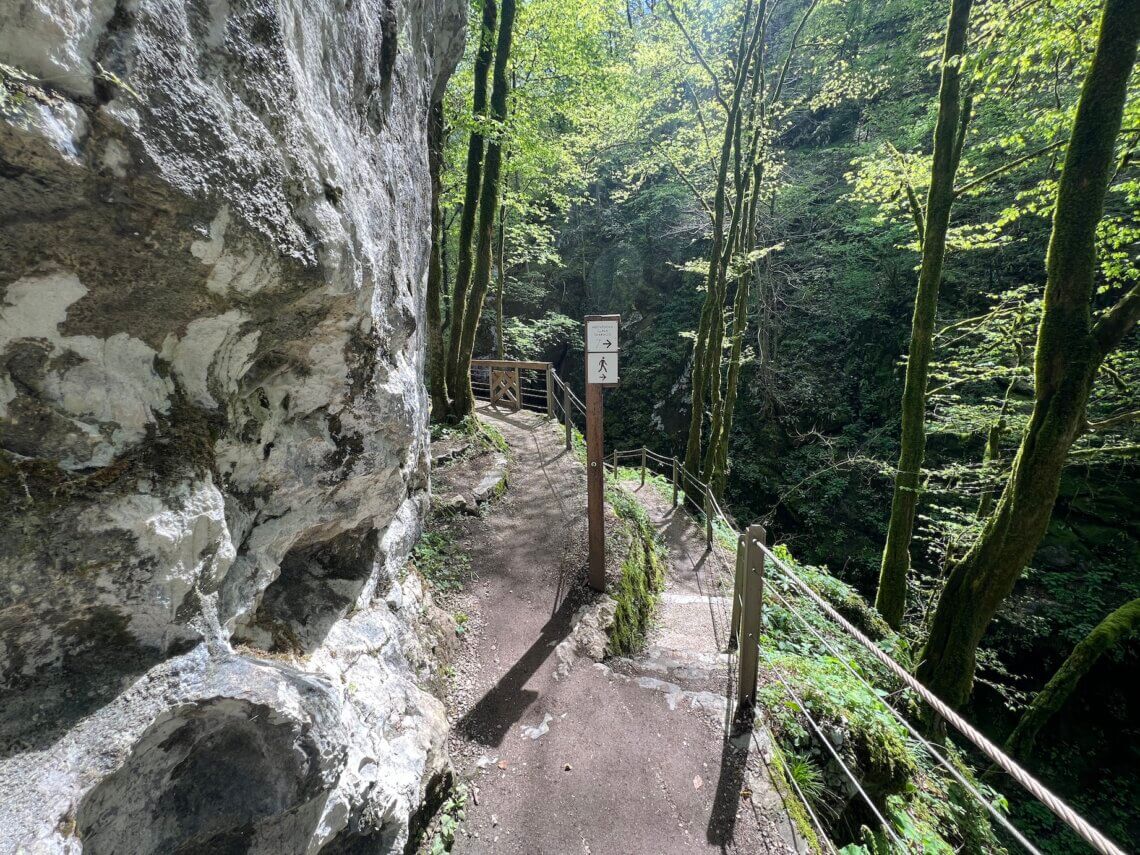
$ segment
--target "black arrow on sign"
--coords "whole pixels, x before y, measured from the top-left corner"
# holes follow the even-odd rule
[[[604,345],[603,346],[608,349],[612,347],[612,342],[608,340],[604,343]]]

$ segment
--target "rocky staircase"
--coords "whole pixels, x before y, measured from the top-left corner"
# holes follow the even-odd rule
[[[727,717],[735,681],[736,657],[727,650],[728,643],[733,577],[732,555],[715,543],[708,549],[702,528],[681,507],[673,508],[669,498],[660,494],[652,482],[642,486],[637,480],[625,480],[622,485],[641,502],[668,551],[666,583],[658,604],[657,618],[649,635],[645,650],[636,656],[619,659],[611,663],[614,670],[636,679],[641,685],[664,692],[672,706],[683,700]]]

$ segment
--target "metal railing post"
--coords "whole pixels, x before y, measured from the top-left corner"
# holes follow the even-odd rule
[[[646,448],[642,445],[641,454],[641,464],[640,485],[644,488],[646,476]]]
[[[676,508],[678,504],[678,491],[679,487],[678,476],[678,462],[675,456],[672,459],[672,507]]]
[[[712,503],[710,492],[710,488],[706,485],[704,499],[704,511],[706,519],[706,542],[707,548],[711,549],[713,541]]]
[[[727,650],[732,651],[737,650],[740,626],[740,620],[743,597],[746,551],[746,539],[744,534],[738,536],[735,567],[728,645]]]
[[[548,365],[545,372],[546,384],[547,410],[547,414],[548,418],[555,418],[555,403],[554,388],[552,370],[552,366]]]
[[[566,451],[571,451],[572,447],[572,433],[571,404],[570,391],[567,383],[563,380],[563,416],[565,424],[565,443]]]
[[[613,454],[613,468],[614,480],[617,481],[618,479],[618,451],[615,447]]]
[[[742,598],[743,602],[740,615],[738,666],[738,697],[734,719],[734,727],[737,732],[751,728],[755,707],[759,657],[759,640],[761,627],[763,595],[764,555],[761,546],[766,537],[765,529],[758,523],[749,526],[744,535],[743,551]]]

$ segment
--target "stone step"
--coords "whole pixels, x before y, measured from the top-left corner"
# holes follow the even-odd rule
[[[653,645],[639,655],[616,660],[612,664],[614,669],[631,676],[662,681],[687,691],[706,692],[722,695],[727,691],[735,672],[735,657],[725,653],[689,651]]]

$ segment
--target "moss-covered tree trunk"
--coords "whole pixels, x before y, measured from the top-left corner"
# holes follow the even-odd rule
[[[900,453],[894,484],[891,513],[881,564],[876,606],[891,627],[899,629],[905,608],[912,533],[919,492],[920,473],[925,453],[925,414],[928,373],[933,347],[933,333],[956,175],[968,119],[968,106],[964,109],[960,91],[961,65],[965,53],[972,0],[952,0],[943,47],[938,115],[935,126],[930,186],[925,212],[921,263],[913,316],[902,403]]]
[[[442,100],[433,104],[429,117],[428,136],[428,155],[431,190],[431,245],[426,292],[427,366],[432,421],[440,421],[447,417],[449,408],[446,386],[446,369],[441,301],[443,285],[442,244],[444,239],[440,201],[444,127]]]
[[[446,385],[449,398],[449,415],[453,415],[451,402],[467,373],[466,364],[460,372],[459,364],[461,331],[465,317],[473,265],[472,246],[481,188],[485,145],[483,129],[487,108],[487,83],[493,56],[498,11],[495,0],[482,0],[481,29],[473,70],[474,80],[472,107],[473,126],[470,136],[466,161],[464,199],[460,217],[456,277],[452,292],[450,326],[446,368]]]
[[[459,350],[457,366],[448,383],[452,396],[452,414],[461,419],[474,410],[474,397],[471,387],[469,369],[475,338],[491,276],[494,230],[500,195],[499,185],[503,156],[502,134],[507,115],[509,84],[507,72],[512,42],[516,0],[502,0],[498,36],[495,51],[490,110],[490,118],[499,130],[487,145],[480,196],[475,262],[468,301],[460,327],[453,324],[453,337],[459,334]]]
[[[1091,312],[1096,264],[1095,237],[1114,163],[1114,145],[1120,130],[1129,79],[1134,65],[1140,33],[1140,0],[1106,0],[1096,50],[1081,93],[1057,193],[1048,255],[1046,288],[1035,353],[1035,404],[1004,490],[979,537],[961,561],[954,565],[938,602],[917,675],[947,703],[958,707],[968,698],[972,685],[977,647],[989,623],[1035,551],[1049,523],[1067,453],[1084,426],[1086,406],[1092,382],[1103,359],[1135,325],[1140,315],[1140,286],[1135,287],[1094,325]]]
[[[1080,681],[1105,653],[1130,636],[1140,625],[1140,597],[1127,603],[1110,614],[1082,640],[1030,705],[1006,743],[1006,751],[1016,758],[1025,759],[1032,753],[1037,735],[1047,722],[1066,702]]]

